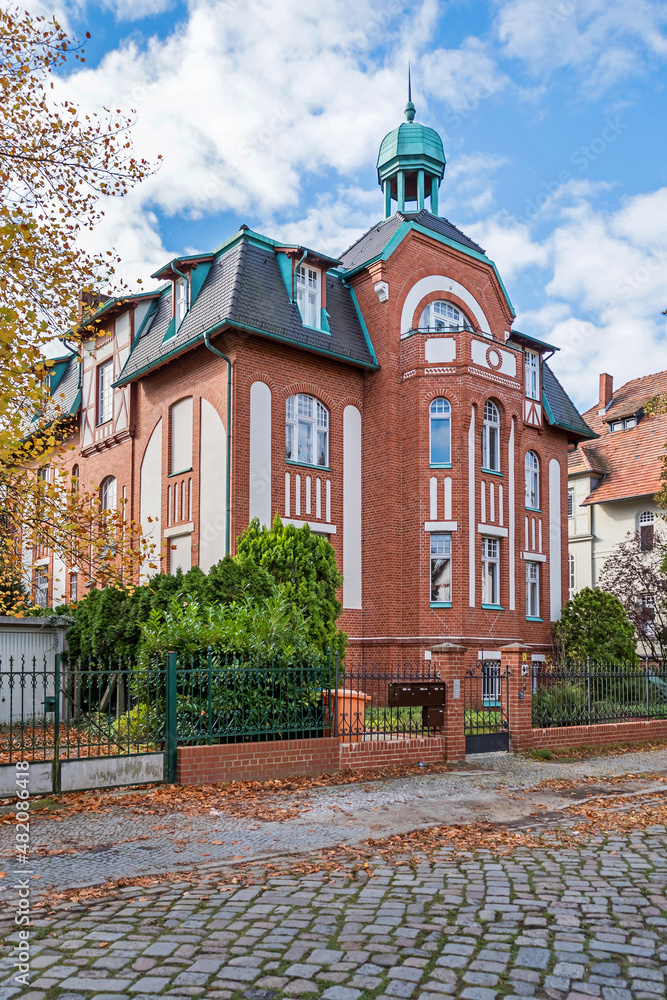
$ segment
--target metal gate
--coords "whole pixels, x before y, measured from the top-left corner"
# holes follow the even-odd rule
[[[466,750],[467,754],[509,750],[509,691],[507,670],[502,668],[500,661],[478,661],[475,666],[466,672],[464,696],[464,719]]]

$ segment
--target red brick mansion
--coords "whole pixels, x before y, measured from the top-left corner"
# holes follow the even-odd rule
[[[277,511],[284,521],[329,537],[344,575],[341,624],[354,644],[373,656],[414,657],[435,643],[450,640],[487,653],[518,639],[544,653],[567,590],[567,445],[593,436],[546,363],[554,348],[512,328],[514,312],[498,271],[482,248],[438,214],[438,193],[446,162],[439,134],[415,121],[411,102],[404,122],[381,142],[377,173],[384,197],[384,217],[336,260],[300,244],[284,244],[243,227],[210,253],[174,258],[152,276],[160,283],[152,292],[104,303],[95,316],[97,336],[82,348],[83,361],[64,359],[57,364],[52,386],[77,424],[74,458],[82,483],[99,485],[105,505],[125,497],[128,513],[159,541],[168,540],[168,569],[198,565],[206,571],[227,553],[253,517],[268,525]],[[49,604],[84,595],[85,577],[52,557],[34,570],[39,599]]]

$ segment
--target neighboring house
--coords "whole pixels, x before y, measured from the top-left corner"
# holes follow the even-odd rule
[[[653,496],[659,491],[667,431],[667,416],[644,417],[644,406],[651,398],[667,392],[667,371],[631,380],[614,391],[612,375],[600,375],[600,394],[598,403],[583,415],[587,423],[600,436],[593,441],[581,442],[569,455],[568,469],[569,585],[570,596],[584,587],[596,587],[605,562],[617,544],[626,539],[628,533],[637,532],[638,544],[645,549],[653,546],[654,524],[660,511]]]
[[[163,283],[151,293],[105,302],[91,319],[97,334],[84,347],[82,365],[69,361],[63,380],[81,372],[81,388],[67,396],[79,419],[72,462],[82,483],[99,485],[106,505],[126,498],[128,515],[169,548],[164,569],[209,568],[229,551],[252,517],[268,525],[275,515],[330,538],[343,574],[341,627],[373,657],[411,656],[446,637],[488,654],[509,641],[524,640],[545,653],[567,589],[567,454],[569,445],[593,436],[544,360],[555,348],[511,328],[515,314],[496,268],[482,248],[437,213],[438,190],[446,165],[439,134],[415,121],[411,103],[404,122],[381,142],[377,174],[384,194],[385,217],[336,259],[304,246],[273,240],[243,227],[212,252],[173,259],[152,276]],[[87,581],[71,566],[52,572],[50,600],[84,594]]]

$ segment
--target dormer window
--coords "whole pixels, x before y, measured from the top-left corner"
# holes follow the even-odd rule
[[[175,305],[174,312],[176,329],[179,328],[187,312],[188,307],[187,282],[186,278],[178,278],[174,286],[174,301]]]
[[[637,419],[636,415],[634,415],[623,419],[610,422],[609,427],[611,432],[621,431],[620,430],[633,428],[637,426]]]
[[[438,300],[429,304],[423,312],[419,324],[419,330],[432,330],[436,332],[457,332],[463,329],[471,329],[470,323],[462,312],[455,305],[446,301]]]
[[[297,303],[304,325],[318,329],[322,328],[321,317],[321,270],[302,264],[297,268],[296,277]]]
[[[525,350],[525,392],[527,397],[535,400],[539,399],[539,354],[531,350]]]

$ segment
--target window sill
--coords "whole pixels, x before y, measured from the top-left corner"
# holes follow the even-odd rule
[[[428,468],[435,469],[451,469],[453,464],[449,463],[430,463]]]
[[[485,610],[497,610],[504,611],[505,609],[504,607],[498,604],[490,604],[482,603],[481,607]]]
[[[104,421],[100,421],[95,424],[96,428],[104,426],[112,422],[113,417],[110,417],[110,418]]]
[[[542,513],[542,509],[540,508],[534,508],[526,505],[525,509],[526,511],[530,511],[532,513]]]
[[[286,465],[301,467],[309,469],[313,469],[325,472],[330,472],[332,468],[327,466],[313,465],[308,463],[291,460],[286,460]]]
[[[430,602],[430,609],[448,608],[452,608],[452,602]]]
[[[170,473],[166,478],[172,478],[192,472],[192,466],[175,472]]]
[[[526,621],[531,622],[543,622],[543,618],[534,616],[530,616],[526,615]]]
[[[504,474],[499,471],[489,469],[482,467],[481,472],[485,474],[488,474],[504,478]]]

